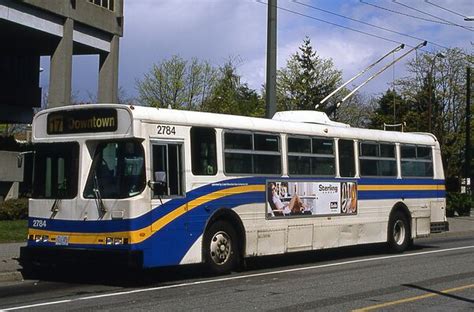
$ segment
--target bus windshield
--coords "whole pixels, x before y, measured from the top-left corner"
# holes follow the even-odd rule
[[[96,148],[92,165],[89,173],[84,192],[84,198],[96,198],[98,193],[101,198],[128,198],[139,194],[144,190],[146,183],[145,178],[144,151],[142,145],[137,141],[120,141],[110,142],[105,142],[99,143]]]
[[[77,142],[68,142],[65,143],[35,144],[35,150],[34,173],[33,191],[32,198],[55,199],[71,199],[77,196],[78,170],[79,146]]]

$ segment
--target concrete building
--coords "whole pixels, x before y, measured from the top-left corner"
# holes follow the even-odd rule
[[[31,123],[34,107],[41,107],[42,91],[39,86],[40,64],[40,56],[50,56],[50,75],[48,95],[48,108],[70,104],[72,72],[72,55],[97,55],[99,59],[98,92],[98,103],[117,102],[118,79],[119,39],[123,33],[123,0],[0,0],[0,123]]]

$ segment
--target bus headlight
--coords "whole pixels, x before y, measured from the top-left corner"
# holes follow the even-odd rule
[[[119,245],[128,244],[128,239],[124,238],[116,237],[107,237],[106,240],[106,245]]]

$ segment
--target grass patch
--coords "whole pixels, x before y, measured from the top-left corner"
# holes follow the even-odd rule
[[[0,243],[22,242],[26,240],[28,231],[27,227],[28,221],[26,220],[15,220],[13,221],[0,221]]]

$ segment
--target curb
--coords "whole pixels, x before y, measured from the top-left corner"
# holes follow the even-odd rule
[[[23,281],[23,277],[21,273],[18,271],[14,271],[12,272],[6,272],[0,273],[0,283],[8,282]]]
[[[434,238],[447,237],[452,237],[465,236],[472,235],[474,238],[474,230],[469,230],[467,231],[448,232],[436,233],[430,234],[429,238],[430,237]]]

